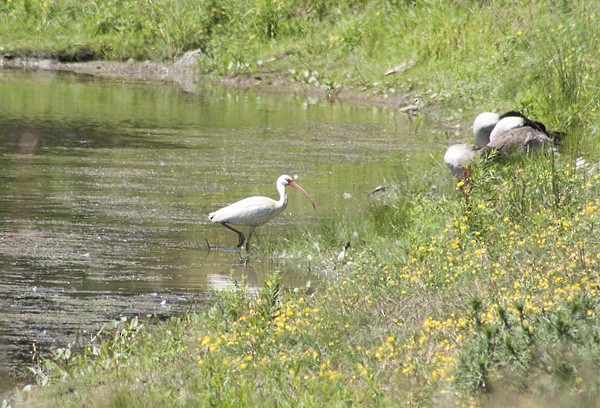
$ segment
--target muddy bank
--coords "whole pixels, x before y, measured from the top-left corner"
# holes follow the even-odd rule
[[[195,72],[193,65],[194,57],[190,54],[174,64],[169,65],[151,61],[141,62],[130,60],[126,62],[112,61],[81,61],[65,62],[57,58],[4,55],[0,60],[0,68],[70,72],[85,75],[90,75],[139,81],[173,81],[181,84],[185,87],[194,82]]]
[[[0,68],[56,71],[129,80],[150,82],[154,81],[173,82],[187,92],[194,92],[197,82],[213,82],[221,85],[267,92],[282,92],[316,96],[335,100],[362,103],[401,109],[411,104],[413,96],[399,95],[385,97],[347,89],[336,89],[334,94],[325,89],[312,85],[294,82],[288,72],[264,70],[251,75],[243,75],[216,77],[200,75],[197,68],[196,60],[202,52],[197,50],[189,52],[172,64],[168,64],[151,61],[140,62],[131,60],[125,62],[115,61],[70,61],[66,62],[56,57],[46,57],[3,55],[0,59]]]

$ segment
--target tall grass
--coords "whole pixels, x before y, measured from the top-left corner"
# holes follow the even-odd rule
[[[193,2],[158,0],[65,1],[7,0],[0,3],[0,49],[3,53],[57,55],[66,60],[92,55],[96,58],[123,60],[130,58],[172,61],[192,49],[202,49],[201,73],[217,75],[271,75],[275,73],[292,73],[291,80],[324,88],[331,95],[347,89],[384,96],[411,94],[421,97],[424,102],[464,109],[464,111],[518,109],[569,135],[565,148],[572,153],[598,157],[598,113],[596,108],[600,95],[598,87],[599,9],[595,3],[586,0],[525,2],[521,1],[398,1],[380,0],[373,2],[354,1],[204,0]]]
[[[519,109],[568,135],[559,155],[510,160],[474,170],[468,203],[456,189],[443,187],[449,176],[433,169],[407,185],[393,183],[384,195],[372,200],[359,219],[326,219],[287,242],[275,242],[262,250],[269,254],[302,254],[326,281],[315,293],[283,292],[275,274],[254,297],[241,281],[235,290],[217,297],[213,308],[201,315],[182,316],[149,331],[134,322],[122,322],[81,355],[62,350],[35,369],[40,384],[52,383],[27,402],[30,406],[258,406],[446,406],[506,404],[528,406],[569,405],[595,407],[599,396],[599,287],[600,239],[596,237],[600,189],[600,177],[594,164],[576,168],[574,158],[582,154],[589,162],[598,159],[599,44],[598,5],[587,1],[383,1],[203,1],[130,0],[95,2],[13,0],[0,3],[0,35],[3,52],[65,52],[74,55],[81,49],[91,49],[98,58],[172,60],[193,47],[203,49],[202,72],[215,75],[251,75],[257,72],[292,72],[292,80],[314,83],[331,91],[347,88],[380,95],[413,94],[436,106],[483,110]]]
[[[171,60],[192,49],[199,48],[206,54],[202,62],[205,71],[220,74],[248,74],[261,69],[318,71],[332,83],[383,94],[412,91],[433,100],[470,107],[484,105],[489,109],[508,106],[530,111],[555,126],[579,127],[594,121],[588,119],[597,97],[598,31],[598,7],[594,2],[579,0],[558,2],[547,0],[533,3],[518,1],[397,1],[381,0],[373,2],[338,0],[332,2],[261,0],[203,0],[195,2],[157,0],[65,1],[13,0],[0,3],[0,36],[4,52],[73,53],[78,49],[92,50],[98,58]],[[412,68],[385,76],[389,69],[408,61]]]
[[[243,281],[234,289],[215,298],[214,306],[203,314],[180,317],[154,329],[139,328],[137,322],[119,322],[116,333],[76,356],[59,350],[55,359],[41,362],[37,370],[39,381],[54,384],[38,390],[29,405],[184,406],[335,406],[339,405],[384,406],[495,406],[596,406],[600,384],[596,374],[600,355],[598,266],[600,262],[600,240],[594,233],[600,209],[600,174],[591,166],[576,168],[569,158],[523,157],[474,171],[469,207],[457,190],[436,191],[397,185],[367,209],[360,221],[331,219],[293,238],[294,247],[280,243],[270,250],[302,251],[319,259],[314,268],[325,278],[316,293],[282,290],[277,273],[270,276],[257,296],[249,294]],[[351,244],[342,258],[337,254],[350,235]],[[315,237],[323,244],[323,250],[315,247]]]

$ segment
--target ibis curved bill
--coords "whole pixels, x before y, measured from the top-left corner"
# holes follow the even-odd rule
[[[239,240],[237,247],[240,248],[245,244],[248,251],[249,249],[249,242],[256,228],[266,223],[281,213],[287,205],[287,195],[285,191],[286,185],[294,188],[304,194],[309,200],[315,209],[315,204],[307,192],[288,175],[282,175],[276,180],[276,185],[279,195],[279,200],[275,200],[268,197],[260,196],[254,196],[243,199],[209,214],[208,219],[214,223],[219,223],[238,234]],[[246,226],[250,227],[247,241],[242,232],[234,228],[229,224]]]

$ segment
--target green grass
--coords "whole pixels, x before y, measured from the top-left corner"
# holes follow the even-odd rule
[[[51,385],[37,389],[24,406],[340,406],[497,406],[559,406],[596,407],[600,391],[597,373],[600,356],[600,302],[599,291],[600,239],[594,234],[600,209],[600,174],[591,167],[576,169],[570,159],[542,156],[495,163],[474,173],[469,209],[460,192],[447,189],[440,191],[398,185],[370,206],[361,221],[329,220],[291,238],[292,244],[280,243],[263,251],[301,252],[319,260],[316,269],[326,281],[312,294],[282,290],[277,273],[271,275],[257,296],[250,295],[244,283],[215,297],[213,307],[203,313],[183,315],[158,326],[140,327],[137,320],[119,322],[84,353],[71,355],[62,350],[36,367],[38,383]],[[344,260],[337,257],[341,242],[352,242]],[[333,243],[314,249],[315,236],[322,243]]]
[[[0,4],[0,51],[20,55],[58,55],[66,59],[73,58],[84,49],[100,59],[125,60],[129,58],[171,61],[194,49],[202,49],[201,73],[215,75],[252,75],[267,78],[274,73],[291,73],[291,80],[320,87],[333,96],[342,89],[383,96],[411,94],[419,96],[427,103],[465,110],[518,109],[571,135],[568,148],[575,152],[591,151],[597,156],[599,81],[598,71],[600,40],[599,7],[594,1],[574,0],[529,2],[514,0],[480,2],[475,0],[447,1],[404,0],[355,1],[205,0],[190,2],[175,0],[115,0],[99,2],[79,1],[3,0]],[[386,71],[403,64],[407,67],[385,76]]]
[[[49,2],[12,0],[0,4],[0,44],[4,52],[53,54],[92,50],[98,58],[171,60],[196,47],[205,51],[199,63],[206,75],[267,75],[271,72],[290,72],[290,80],[321,87],[332,95],[344,89],[382,96],[417,95],[441,117],[461,106],[463,124],[472,121],[472,111],[518,109],[568,134],[560,155],[516,158],[475,169],[468,202],[450,181],[445,169],[433,166],[408,183],[394,183],[356,219],[325,219],[286,240],[270,240],[256,249],[263,254],[300,254],[325,281],[314,294],[283,291],[275,273],[257,296],[251,296],[241,281],[236,289],[216,296],[212,308],[203,313],[180,316],[150,328],[135,321],[120,321],[81,354],[63,350],[34,368],[39,387],[14,398],[25,406],[496,406],[554,406],[597,407],[599,398],[600,325],[599,292],[600,240],[597,235],[600,177],[594,164],[576,170],[574,158],[582,154],[590,164],[598,159],[599,43],[599,7],[592,1],[355,1],[168,1]],[[385,76],[386,70],[410,61],[409,68]],[[345,242],[352,243],[343,259],[337,256]]]

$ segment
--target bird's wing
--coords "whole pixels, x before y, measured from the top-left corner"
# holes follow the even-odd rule
[[[488,146],[493,148],[500,149],[512,146],[543,146],[552,143],[551,139],[543,133],[530,127],[521,127],[508,130],[498,134],[489,144]]]
[[[255,226],[263,224],[277,214],[274,209],[276,203],[272,198],[258,196],[254,196],[236,202],[212,213],[209,216],[210,221],[217,223],[225,222],[240,225],[246,225]]]

